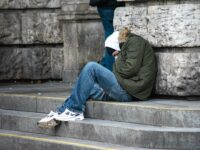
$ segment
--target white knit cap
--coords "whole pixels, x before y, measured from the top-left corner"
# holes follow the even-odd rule
[[[117,31],[113,32],[106,40],[105,43],[105,47],[109,47],[115,50],[120,51],[119,42],[118,38],[119,36],[119,31]]]

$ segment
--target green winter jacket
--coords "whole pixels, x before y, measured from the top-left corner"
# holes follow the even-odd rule
[[[126,41],[123,45],[116,61],[113,67],[113,71],[116,76],[117,79],[121,86],[131,95],[139,99],[143,100],[150,96],[154,83],[156,75],[156,69],[155,56],[152,48],[148,42],[141,37],[134,34],[130,33]]]

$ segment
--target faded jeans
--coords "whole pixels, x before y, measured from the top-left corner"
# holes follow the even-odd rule
[[[127,102],[132,101],[135,99],[125,91],[119,84],[113,72],[112,72],[106,68],[99,64],[95,62],[90,62],[86,64],[86,65],[83,69],[78,79],[75,84],[74,88],[70,96],[62,105],[62,106],[57,109],[58,112],[61,113],[67,108],[72,111],[75,112],[79,113],[84,112],[85,108],[86,102],[89,99],[100,100],[104,101],[109,100],[113,100],[123,102]]]

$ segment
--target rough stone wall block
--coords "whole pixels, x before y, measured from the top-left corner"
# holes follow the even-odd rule
[[[143,6],[139,7],[133,6],[118,8],[115,12],[115,17],[114,22],[116,30],[124,26],[129,26],[133,31],[147,39],[156,47],[189,47],[200,46],[200,4],[178,4],[176,5],[169,5],[147,6]]]
[[[50,55],[51,61],[50,59],[51,63],[51,78],[54,79],[62,79],[63,72],[64,60],[63,48],[51,48],[51,57]]]
[[[91,12],[96,12],[96,10],[97,12],[96,7],[92,7],[87,4],[89,4],[89,0],[72,0],[74,1],[70,0],[62,0],[61,2],[62,10],[68,12],[88,12],[86,11]]]
[[[158,68],[158,72],[156,84],[156,93],[159,94],[163,94],[172,95],[177,96],[175,95],[182,96],[199,95],[200,89],[200,61],[200,53],[157,53]]]
[[[132,6],[128,7],[120,7],[115,10],[114,23],[115,28],[118,30],[125,26],[129,27],[133,32],[137,33],[142,36],[147,38],[147,31],[148,33],[147,26],[147,17],[146,19],[147,13],[147,7],[139,7]]]
[[[200,25],[199,27],[200,21],[200,4],[178,4],[180,5],[159,6],[152,6],[148,8],[148,23],[147,25],[149,36],[148,38],[153,45],[160,47],[166,46],[173,47],[171,46],[182,47],[189,47],[200,46]]]
[[[17,79],[21,78],[23,73],[22,66],[23,59],[22,56],[22,50],[15,48],[0,48],[0,79]]]
[[[26,48],[28,49],[23,49],[23,78],[28,79],[50,79],[55,78],[53,79],[58,79],[62,78],[63,62],[63,52],[62,48]]]
[[[57,8],[61,7],[60,4],[60,0],[1,0],[0,3],[0,9],[15,9],[32,8]]]
[[[0,44],[19,44],[21,41],[20,24],[20,17],[21,17],[19,13],[0,13]]]
[[[52,48],[42,47],[20,48],[11,48],[5,47],[7,48],[0,48],[0,80],[13,79],[60,79],[62,78],[63,64],[63,49],[61,48]]]
[[[26,48],[28,49],[23,49],[23,65],[24,71],[23,69],[24,77],[26,78],[37,79],[41,79],[50,78],[50,74],[51,70],[50,65],[50,51],[49,49],[41,48],[37,48],[31,49],[33,48]]]
[[[57,17],[57,13],[42,13],[36,12],[34,13],[27,13],[22,15],[22,38],[23,44],[44,43],[62,43],[62,37],[60,25]]]

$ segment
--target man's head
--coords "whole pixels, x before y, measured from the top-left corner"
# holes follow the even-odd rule
[[[130,30],[126,27],[122,29],[123,30],[113,32],[106,40],[105,43],[105,47],[107,48],[107,52],[111,55],[116,56],[119,52],[123,44],[127,39],[128,35],[130,32]]]

